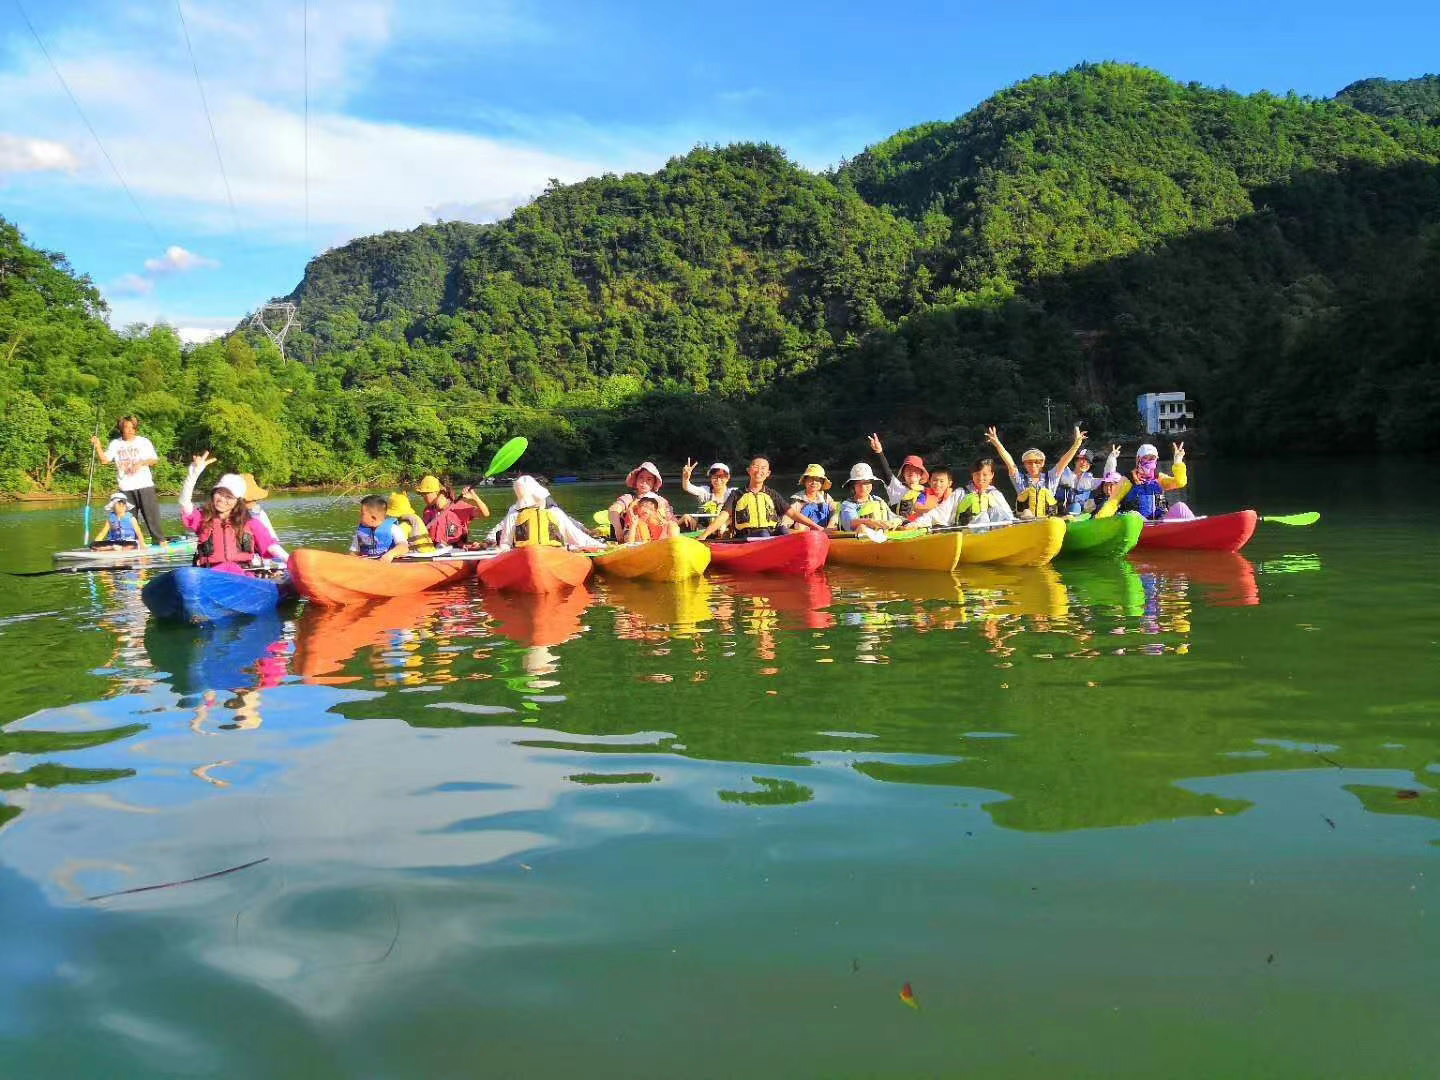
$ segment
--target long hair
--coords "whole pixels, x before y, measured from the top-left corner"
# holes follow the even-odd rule
[[[229,512],[224,519],[238,532],[250,518],[249,508],[245,499],[239,498]],[[220,515],[215,508],[213,501],[214,491],[219,490],[218,486],[211,489],[210,498],[206,499],[201,508],[202,525],[210,525],[219,519]]]

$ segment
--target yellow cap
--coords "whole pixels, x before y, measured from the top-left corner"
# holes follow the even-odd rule
[[[423,494],[436,493],[441,490],[441,486],[437,478],[433,475],[425,475],[416,488],[417,493]]]
[[[387,511],[390,516],[397,517],[415,516],[415,512],[406,494],[401,492],[390,493],[388,500]]]

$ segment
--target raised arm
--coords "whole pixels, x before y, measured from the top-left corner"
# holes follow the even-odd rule
[[[1052,475],[1058,478],[1063,474],[1084,442],[1087,433],[1076,424],[1074,431],[1074,438],[1071,444],[1056,463],[1052,471]]]
[[[178,498],[179,507],[183,515],[188,515],[193,512],[193,492],[199,477],[208,466],[216,461],[208,450],[193,456]]]
[[[1006,470],[1007,474],[1014,478],[1018,472],[1015,462],[1000,440],[996,427],[992,426],[986,429],[986,441],[995,450]]]
[[[1123,448],[1118,444],[1112,444],[1111,448],[1105,460],[1101,475],[1102,477],[1107,474],[1118,470],[1118,460]]]
[[[106,449],[97,436],[93,435],[89,439],[99,461],[103,464],[111,464],[113,459],[107,454]]]
[[[487,505],[470,486],[466,486],[460,493],[460,500],[474,506],[479,517],[487,518],[491,515]]]
[[[883,451],[883,447],[877,433],[873,433],[868,436],[869,447],[878,459],[882,473],[887,482],[887,487],[901,483],[893,471]]]
[[[1186,487],[1188,482],[1188,472],[1184,460],[1185,454],[1183,443],[1172,444],[1173,457],[1172,464],[1172,476],[1158,475],[1163,490],[1177,490]]]

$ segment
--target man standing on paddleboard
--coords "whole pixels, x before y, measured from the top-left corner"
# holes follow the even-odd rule
[[[105,464],[115,463],[117,467],[119,488],[139,510],[146,531],[152,543],[163,545],[167,542],[150,467],[158,464],[158,456],[150,440],[138,435],[138,419],[130,414],[119,419],[120,437],[111,440],[107,447],[102,447],[98,437],[92,436],[91,441],[99,460]]]

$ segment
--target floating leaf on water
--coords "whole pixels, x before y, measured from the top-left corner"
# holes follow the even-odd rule
[[[669,683],[673,681],[673,676],[663,673],[654,673],[639,676],[639,680],[657,683]]]
[[[1396,799],[1415,799],[1420,797],[1420,793],[1412,789],[1402,789],[1396,791]]]
[[[905,1005],[918,1010],[920,1006],[915,996],[910,983],[907,980],[904,984],[899,994],[900,999]]]

